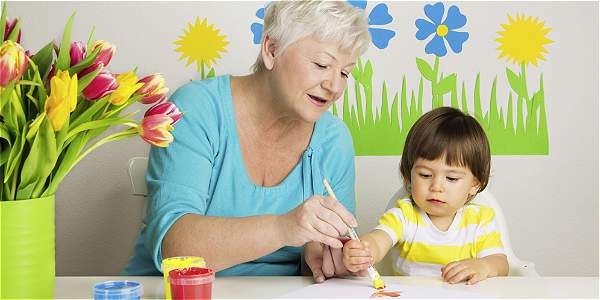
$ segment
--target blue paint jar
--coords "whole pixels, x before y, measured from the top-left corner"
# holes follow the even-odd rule
[[[94,287],[94,300],[137,300],[141,299],[142,289],[142,285],[137,282],[124,280],[126,281],[108,281],[96,284]]]

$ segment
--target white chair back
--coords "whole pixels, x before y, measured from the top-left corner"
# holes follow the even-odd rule
[[[147,196],[147,188],[145,180],[145,173],[147,168],[148,162],[148,157],[134,157],[129,160],[128,165],[128,171],[131,181],[132,195]]]
[[[539,277],[539,274],[537,273],[533,262],[520,260],[514,253],[510,240],[509,234],[504,215],[502,210],[494,196],[486,189],[478,194],[471,202],[491,207],[495,212],[498,224],[500,228],[501,238],[506,252],[509,265],[509,276],[522,276]],[[395,206],[397,200],[401,198],[407,194],[407,191],[402,187],[396,192],[390,200],[385,210],[389,209]]]

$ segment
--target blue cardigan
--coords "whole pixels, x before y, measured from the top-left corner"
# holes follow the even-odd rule
[[[161,243],[169,228],[182,216],[189,213],[211,216],[236,217],[286,213],[313,195],[327,195],[322,183],[323,178],[327,178],[341,203],[351,212],[355,212],[355,185],[354,151],[351,135],[343,122],[328,112],[324,113],[316,123],[311,140],[300,161],[286,178],[278,185],[271,187],[256,186],[250,179],[244,165],[240,148],[230,88],[230,75],[225,75],[202,81],[194,81],[182,86],[172,95],[171,100],[185,113],[182,119],[175,125],[174,140],[167,148],[152,147],[149,156],[149,165],[146,176],[148,191],[148,209],[143,228],[135,244],[134,253],[122,275],[160,275]],[[253,261],[240,264],[221,271],[216,275],[299,275],[302,247],[284,247],[272,253]]]

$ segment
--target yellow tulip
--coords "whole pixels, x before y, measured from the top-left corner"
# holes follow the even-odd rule
[[[62,129],[66,121],[69,116],[70,112],[74,111],[77,104],[77,83],[78,85],[77,73],[70,77],[68,71],[59,70],[55,76],[51,80],[51,85],[50,96],[46,99],[45,106],[45,112],[55,132]]]
[[[120,74],[115,78],[119,86],[109,97],[109,102],[117,106],[123,105],[131,96],[135,92],[145,84],[141,83],[137,83],[138,79],[132,71],[126,73]]]

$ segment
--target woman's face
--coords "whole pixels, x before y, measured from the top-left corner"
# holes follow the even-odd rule
[[[296,117],[307,122],[316,122],[323,113],[342,95],[347,83],[347,79],[356,61],[356,57],[351,50],[341,50],[337,42],[323,42],[313,37],[309,36],[292,43],[281,55],[275,58],[272,71],[274,76],[273,94],[278,101],[283,101],[284,106]]]

